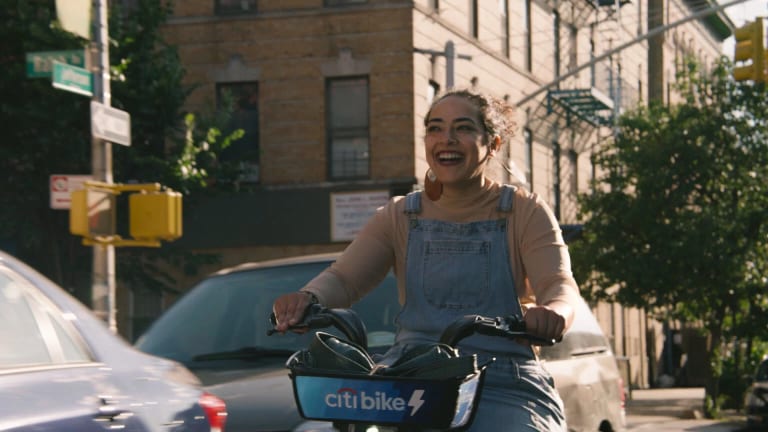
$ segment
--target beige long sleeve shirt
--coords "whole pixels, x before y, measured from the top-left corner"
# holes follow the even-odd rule
[[[522,304],[545,304],[557,300],[572,304],[580,295],[571,271],[570,257],[558,223],[550,209],[540,197],[521,188],[516,191],[511,213],[501,213],[497,210],[501,186],[487,179],[484,187],[473,195],[454,197],[444,195],[437,201],[431,201],[422,193],[422,210],[420,218],[460,223],[508,218],[508,239],[510,263],[518,295]],[[404,196],[392,197],[387,204],[378,210],[334,264],[311,281],[303,289],[314,293],[325,306],[332,307],[348,307],[376,286],[392,268],[397,278],[400,304],[404,303],[406,288],[405,265],[409,226]]]

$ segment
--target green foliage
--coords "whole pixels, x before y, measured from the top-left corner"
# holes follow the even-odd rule
[[[3,142],[0,146],[0,196],[4,205],[0,208],[0,239],[2,246],[24,259],[54,279],[69,287],[85,282],[89,269],[87,260],[83,263],[79,240],[68,234],[68,217],[65,211],[49,209],[49,175],[54,174],[83,174],[90,161],[90,131],[88,99],[82,96],[52,88],[50,79],[41,78],[31,79],[26,77],[25,55],[29,52],[83,48],[82,41],[50,24],[55,17],[54,2],[0,0],[0,14],[3,24],[0,29],[0,121],[3,126]]]
[[[49,175],[54,174],[91,174],[90,98],[53,88],[50,79],[26,77],[25,54],[29,52],[85,48],[88,42],[62,30],[56,23],[55,0],[0,0],[0,14],[3,24],[0,28],[0,121],[4,126],[4,140],[0,147],[0,189],[3,205],[0,209],[0,246],[25,260],[90,305],[91,249],[81,245],[81,238],[70,235],[68,211],[52,210],[49,203]],[[158,0],[140,0],[134,8],[122,10],[119,2],[110,2],[109,20],[111,80],[111,105],[131,114],[131,146],[111,145],[114,183],[159,183],[184,193],[185,213],[194,205],[194,194],[213,193],[211,178],[217,179],[217,188],[238,175],[235,169],[218,163],[218,155],[239,133],[223,137],[217,126],[223,124],[220,112],[204,121],[205,114],[185,113],[183,107],[192,88],[182,85],[184,71],[175,48],[163,42],[161,28],[171,11],[169,4]],[[216,260],[215,256],[200,256],[177,250],[171,244],[159,249],[118,249],[118,279],[124,283],[159,289],[173,289],[173,282],[166,273],[169,267],[189,268]]]
[[[768,182],[768,98],[764,88],[736,83],[728,77],[729,64],[724,60],[710,77],[703,76],[693,63],[677,80],[684,103],[676,105],[651,104],[627,113],[620,118],[615,141],[601,149],[594,159],[600,174],[595,180],[593,193],[580,196],[581,214],[585,221],[583,241],[573,245],[574,270],[587,297],[619,302],[624,305],[644,308],[661,319],[678,319],[700,323],[712,334],[729,338],[738,333],[742,337],[766,337],[766,271],[768,267]],[[723,402],[715,392],[709,395],[714,408]],[[720,366],[713,364],[712,377]]]

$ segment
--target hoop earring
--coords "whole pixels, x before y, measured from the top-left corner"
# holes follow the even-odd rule
[[[443,187],[442,183],[438,181],[436,176],[430,167],[426,173],[425,177],[424,186],[424,190],[430,200],[435,201],[439,199],[443,191]]]

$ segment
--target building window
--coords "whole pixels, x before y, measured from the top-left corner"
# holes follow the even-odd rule
[[[524,45],[525,67],[528,72],[532,71],[532,18],[532,0],[524,0],[525,6],[524,21],[523,25],[524,31]]]
[[[231,116],[230,121],[223,133],[227,134],[241,128],[245,133],[240,139],[233,141],[229,148],[224,150],[220,156],[220,160],[224,162],[233,162],[238,164],[241,170],[241,176],[239,180],[244,182],[259,183],[260,148],[259,143],[259,107],[258,102],[259,96],[258,83],[252,82],[244,83],[217,83],[217,105],[221,110],[231,107]]]
[[[430,0],[429,3],[430,8],[434,11],[437,12],[439,11],[439,0]]]
[[[571,170],[570,175],[570,193],[572,197],[578,196],[578,154],[573,150],[569,150],[568,155],[569,169]]]
[[[369,85],[367,77],[332,79],[327,80],[327,122],[329,157],[329,177],[334,180],[343,179],[367,178],[369,174]]]
[[[596,24],[590,24],[590,37],[589,41],[590,45],[590,83],[591,87],[596,87],[596,66],[594,60],[596,56]]]
[[[560,158],[561,156],[561,149],[559,143],[553,142],[553,180],[553,209],[555,217],[560,221],[561,213],[561,172]]]
[[[568,55],[569,59],[568,69],[572,70],[578,67],[578,30],[574,25],[569,25],[569,51]]]
[[[256,13],[257,9],[256,0],[215,0],[215,11],[217,15],[240,14],[247,14]]]
[[[510,58],[510,38],[509,15],[509,0],[499,0],[500,23],[501,27],[501,52],[506,58]]]
[[[525,174],[525,178],[528,185],[530,191],[533,191],[533,138],[532,131],[528,128],[523,129],[524,150],[524,154],[525,162],[524,166]]]
[[[480,38],[479,37],[479,19],[478,0],[470,0],[469,11],[469,15],[470,35],[476,39]]]
[[[324,6],[340,6],[358,4],[363,4],[368,2],[368,0],[324,0]]]
[[[562,53],[561,52],[561,34],[560,36],[561,24],[560,15],[557,11],[553,11],[553,22],[554,44],[554,49],[555,55],[551,57],[553,57],[554,63],[553,67],[554,67],[555,76],[560,76],[561,72],[561,61],[560,57]]]

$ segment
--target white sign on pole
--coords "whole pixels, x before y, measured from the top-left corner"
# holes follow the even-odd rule
[[[70,209],[71,205],[71,193],[76,190],[84,189],[84,182],[93,180],[92,175],[79,175],[57,174],[50,175],[50,205],[52,209]]]
[[[131,139],[130,116],[127,112],[107,106],[96,101],[91,101],[91,123],[92,127],[91,132],[94,137],[106,140],[115,143],[130,146]]]
[[[331,241],[351,241],[379,207],[385,206],[389,199],[389,190],[376,191],[331,193]]]

